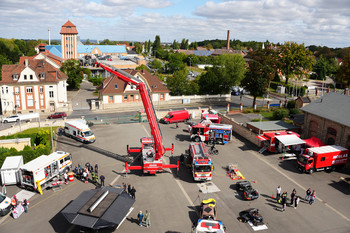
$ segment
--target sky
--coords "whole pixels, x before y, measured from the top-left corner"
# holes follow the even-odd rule
[[[159,35],[162,42],[172,42],[176,40],[180,42],[184,38],[191,42],[215,39],[226,40],[227,36],[227,30],[230,30],[230,40],[237,39],[243,41],[257,41],[262,42],[269,41],[274,43],[292,41],[302,44],[324,46],[335,48],[350,47],[350,0],[213,0],[209,1],[203,0],[44,0],[0,0],[0,37],[5,38],[28,39],[48,39],[48,27],[51,31],[51,39],[60,39],[60,27],[69,20],[76,26],[81,39],[100,40],[106,39],[120,41],[154,41],[156,35]]]

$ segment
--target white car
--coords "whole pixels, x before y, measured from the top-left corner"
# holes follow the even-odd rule
[[[19,116],[17,115],[13,115],[2,119],[2,123],[17,122],[20,120]]]

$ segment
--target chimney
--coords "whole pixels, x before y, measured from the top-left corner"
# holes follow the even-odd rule
[[[230,48],[230,30],[228,30],[227,33],[227,45],[226,49],[229,50]]]
[[[28,59],[25,59],[25,63],[24,61],[25,67],[28,67]]]

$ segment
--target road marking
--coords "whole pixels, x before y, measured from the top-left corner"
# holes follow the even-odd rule
[[[279,173],[292,182],[304,190],[306,190],[307,189],[293,179],[289,177],[281,171],[275,167],[267,161],[261,158],[262,157],[258,156],[262,154],[253,153],[255,157],[262,161],[269,166]],[[316,199],[323,203],[324,203],[325,207],[326,206],[332,210],[340,216],[344,218],[346,220],[350,222],[350,219],[340,212],[333,207],[322,200],[321,198],[317,197],[316,198]]]

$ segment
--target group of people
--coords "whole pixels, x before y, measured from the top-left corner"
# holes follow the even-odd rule
[[[136,191],[135,187],[130,185],[131,184],[122,183],[122,187],[124,192],[128,193],[133,199],[136,199]]]
[[[102,173],[100,177],[98,177],[99,168],[97,162],[94,167],[88,161],[85,165],[84,169],[79,162],[78,166],[77,167],[76,165],[73,171],[78,179],[79,179],[85,182],[86,183],[88,183],[89,179],[89,174],[91,175],[91,179],[92,183],[97,184],[95,185],[99,184],[99,178],[101,182],[100,183],[101,186],[104,186],[105,177]],[[64,176],[64,177],[66,181],[66,173]]]
[[[11,206],[13,211],[18,205],[22,205],[24,209],[25,214],[26,213],[28,212],[28,208],[29,202],[27,199],[24,199],[22,202],[17,199],[16,195],[15,194],[11,200]]]
[[[287,191],[282,192],[281,186],[278,186],[276,189],[276,198],[277,202],[282,204],[282,211],[283,213],[286,209],[287,203],[287,195],[288,195]],[[290,195],[290,201],[289,206],[294,206],[294,209],[296,209],[301,199],[301,197],[297,195],[296,189],[293,189]],[[311,189],[310,187],[307,191],[306,189],[306,195],[304,199],[306,201],[311,205],[315,202],[316,194],[315,190],[314,189],[311,193]]]
[[[150,217],[150,213],[147,209],[144,215],[141,210],[140,212],[139,212],[137,216],[139,226],[143,226],[144,224],[143,225],[143,220],[145,221],[145,225],[146,227],[150,227],[151,226]]]

